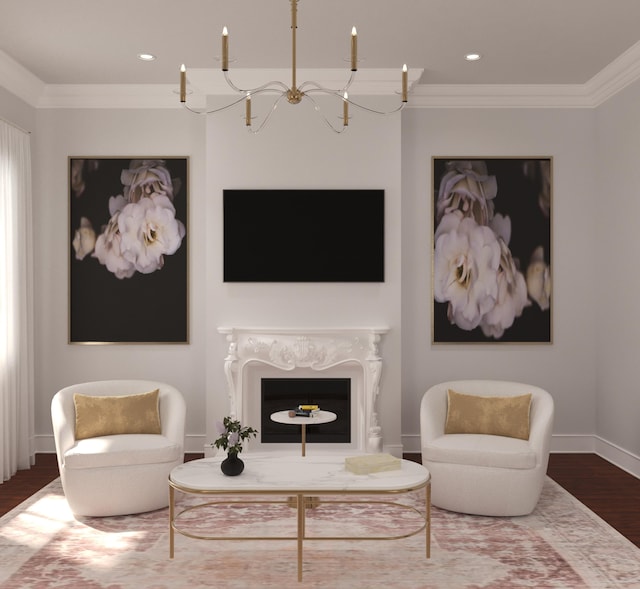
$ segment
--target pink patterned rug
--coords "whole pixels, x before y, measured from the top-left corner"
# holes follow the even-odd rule
[[[538,508],[529,516],[517,518],[491,518],[468,516],[432,509],[432,559],[426,560],[424,533],[401,540],[367,541],[305,541],[303,582],[297,583],[296,542],[251,540],[239,542],[204,541],[177,535],[175,559],[168,558],[168,509],[135,516],[73,519],[57,479],[0,520],[0,589],[193,589],[208,587],[219,589],[285,589],[289,588],[364,589],[395,587],[406,589],[511,589],[530,588],[595,589],[640,588],[640,550],[551,480],[547,479]],[[381,508],[329,505],[309,510],[308,532],[316,533],[381,535],[415,523],[410,510],[392,518]],[[233,507],[216,516],[217,530],[246,535],[278,532],[292,534],[295,526],[295,511],[287,507]],[[207,526],[209,516],[203,511],[190,512],[193,531]],[[180,497],[180,508],[193,504],[194,498]]]

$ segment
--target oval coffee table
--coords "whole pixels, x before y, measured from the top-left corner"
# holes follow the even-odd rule
[[[225,476],[219,469],[223,456],[190,461],[174,468],[169,475],[169,557],[174,558],[174,532],[190,538],[205,540],[288,540],[297,542],[297,564],[298,580],[302,581],[304,540],[390,540],[406,538],[425,531],[426,557],[430,559],[431,477],[429,471],[419,463],[400,459],[400,469],[361,475],[346,470],[344,454],[301,456],[249,452],[243,458],[247,466],[241,476]],[[382,496],[382,504],[398,510],[409,510],[417,514],[416,529],[396,535],[372,536],[369,530],[364,536],[311,535],[304,525],[310,497],[320,498],[313,508],[326,503],[334,505],[359,503],[366,504],[379,503],[372,496]],[[297,515],[296,536],[257,535],[252,537],[225,535],[214,525],[210,535],[198,527],[194,530],[189,529],[187,520],[183,521],[182,516],[195,510],[210,509],[231,504],[250,505],[255,504],[290,505],[288,496],[293,496]],[[175,491],[205,497],[205,502],[181,509],[176,508]],[[421,509],[394,501],[400,494],[424,491],[424,502]],[[268,496],[282,496],[281,501]],[[252,516],[249,508],[245,517]],[[217,496],[227,496],[218,501]]]
[[[337,415],[335,413],[328,411],[320,410],[308,417],[302,416],[289,417],[289,411],[281,411],[271,414],[270,419],[276,423],[298,425],[302,426],[301,427],[302,456],[306,456],[306,425],[317,425],[332,422],[337,419]]]

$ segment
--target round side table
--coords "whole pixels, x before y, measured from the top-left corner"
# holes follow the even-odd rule
[[[272,413],[270,417],[271,420],[277,423],[295,425],[301,425],[302,456],[306,456],[306,424],[318,425],[331,422],[337,420],[337,415],[333,412],[321,410],[309,417],[299,416],[289,417],[289,410]]]

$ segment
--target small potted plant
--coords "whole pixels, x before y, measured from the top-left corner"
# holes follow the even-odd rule
[[[237,456],[243,450],[243,441],[252,436],[256,436],[258,431],[251,427],[241,425],[240,421],[228,416],[216,424],[220,436],[214,441],[214,445],[227,451],[227,458],[221,462],[221,469],[224,474],[230,476],[235,476],[240,474],[244,468],[244,462]]]

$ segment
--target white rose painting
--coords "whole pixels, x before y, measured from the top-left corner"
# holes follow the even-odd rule
[[[551,212],[552,158],[452,158],[434,157],[433,162],[433,251],[432,278],[433,312],[432,339],[434,343],[475,342],[508,342],[551,343]]]
[[[69,161],[70,235],[70,343],[187,343],[187,157],[152,158],[90,158],[70,157]]]

